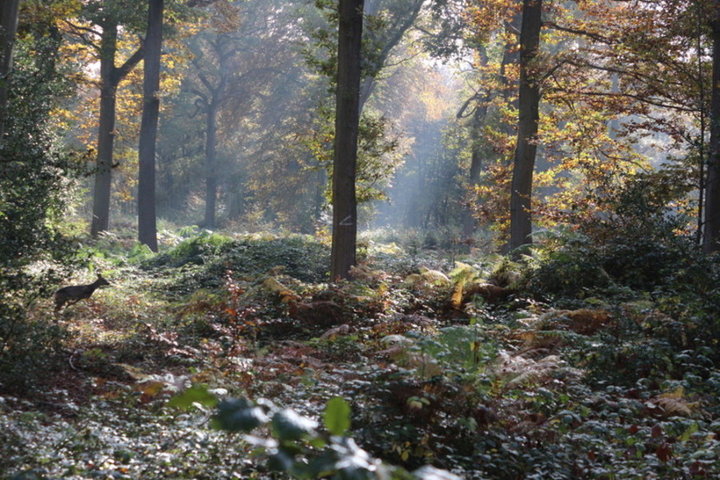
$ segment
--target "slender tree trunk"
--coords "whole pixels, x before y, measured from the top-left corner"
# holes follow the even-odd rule
[[[113,154],[115,130],[116,104],[116,96],[118,84],[115,79],[114,70],[114,60],[117,48],[117,25],[112,22],[103,26],[103,30],[100,48],[100,107],[98,127],[97,156],[93,200],[93,214],[91,226],[91,236],[95,237],[101,232],[109,229],[109,220],[111,185],[111,170],[113,166]]]
[[[4,119],[8,97],[8,92],[7,83],[9,74],[12,68],[12,55],[18,20],[19,0],[3,0],[0,9],[0,140],[4,132]]]
[[[115,134],[116,100],[117,89],[120,82],[142,58],[144,51],[143,47],[139,48],[121,67],[115,67],[114,61],[117,50],[117,43],[118,25],[113,21],[107,21],[103,26],[100,49],[100,110],[98,124],[97,158],[93,198],[93,213],[91,225],[91,236],[96,237],[101,232],[109,229],[111,185],[112,178],[114,138]]]
[[[489,104],[496,93],[489,90],[485,95],[481,97],[477,94],[474,100],[475,105],[472,119],[470,127],[471,149],[471,163],[468,178],[469,191],[468,194],[469,198],[463,217],[463,233],[466,238],[470,238],[475,232],[477,225],[473,210],[473,198],[476,198],[475,189],[479,184],[482,167],[482,146],[483,138],[482,129],[485,124],[489,108]],[[487,51],[482,45],[477,51],[480,61],[481,67],[487,67],[488,61]],[[457,116],[459,117],[464,113],[461,109]]]
[[[351,267],[356,263],[357,205],[355,183],[356,179],[357,145],[359,125],[359,96],[361,73],[361,44],[364,0],[339,0],[338,64],[336,106],[333,181],[333,225],[331,263],[331,279],[347,278]]]
[[[139,143],[139,174],[138,197],[138,238],[140,242],[146,245],[153,251],[157,252],[156,200],[155,195],[155,155],[160,103],[159,97],[163,16],[163,0],[150,0],[148,11],[148,25],[145,45],[143,96],[144,100]]]
[[[473,117],[471,127],[471,163],[469,173],[468,182],[470,189],[469,195],[474,196],[474,189],[479,183],[482,166],[482,154],[481,150],[482,130],[488,110],[487,98],[481,100],[482,104],[477,105]],[[463,224],[463,232],[466,237],[470,237],[474,233],[476,226],[476,222],[472,210],[472,202],[469,202],[464,215]]]
[[[698,148],[698,188],[697,223],[695,235],[697,243],[703,245],[704,209],[705,192],[706,148],[706,144],[705,140],[706,132],[706,110],[705,79],[703,61],[704,54],[703,41],[703,29],[705,17],[701,1],[696,0],[696,6],[697,10],[696,17],[696,39],[697,65],[699,96],[698,100],[700,117],[700,126]]]
[[[319,222],[320,222],[325,204],[325,192],[327,181],[326,169],[318,167],[316,175],[316,181],[315,191],[313,197],[313,226]]]
[[[711,25],[712,29],[713,51],[712,50],[713,66],[710,115],[710,151],[707,170],[705,217],[703,237],[703,248],[705,252],[711,253],[720,250],[720,126],[720,1],[716,0],[713,4],[713,13]]]
[[[524,0],[522,19],[519,98],[519,114],[517,143],[514,160],[510,210],[511,217],[510,236],[510,248],[515,249],[525,244],[532,242],[531,233],[532,228],[531,205],[533,174],[537,145],[540,92],[539,86],[531,70],[533,61],[536,57],[539,46],[542,8],[542,0]]]
[[[205,214],[203,224],[204,228],[213,229],[216,227],[217,180],[216,165],[217,123],[217,108],[216,103],[213,99],[207,107],[205,156],[206,162],[205,166],[206,184],[206,195]]]

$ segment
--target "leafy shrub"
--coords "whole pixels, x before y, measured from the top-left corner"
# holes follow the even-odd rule
[[[55,225],[64,204],[63,192],[68,188],[67,174],[73,171],[71,155],[60,149],[57,133],[50,128],[48,118],[58,99],[68,92],[68,87],[56,70],[60,37],[57,31],[41,21],[28,27],[24,35],[19,36],[15,46],[16,61],[11,75],[6,79],[9,93],[5,111],[0,112],[4,130],[0,140],[0,156],[2,163],[0,174],[0,381],[5,389],[22,389],[43,375],[65,332],[40,316],[27,313],[37,298],[47,295],[58,277],[51,270],[54,261],[66,258],[67,245]]]
[[[532,292],[557,296],[585,296],[593,291],[605,290],[611,287],[623,287],[638,291],[652,292],[659,289],[676,289],[706,294],[714,288],[720,278],[720,265],[717,258],[704,255],[691,238],[671,232],[659,233],[618,232],[613,236],[598,240],[580,233],[562,231],[549,235],[549,239],[536,248],[536,255],[528,272],[528,283]]]
[[[221,286],[226,272],[230,270],[237,276],[254,276],[265,274],[274,267],[283,267],[283,273],[303,281],[312,282],[320,282],[326,280],[329,263],[329,252],[326,246],[309,237],[298,235],[279,238],[259,238],[251,236],[235,239],[212,233],[204,233],[196,237],[186,240],[171,250],[143,263],[143,268],[165,270],[169,267],[180,269],[180,273],[169,289],[186,293],[190,293],[200,288],[217,288]]]
[[[204,264],[207,257],[219,254],[221,247],[232,242],[232,238],[213,232],[203,230],[200,234],[182,241],[181,243],[146,263],[155,266],[177,267],[188,264]]]
[[[582,235],[561,233],[549,238],[536,249],[536,257],[533,264],[528,272],[527,286],[530,291],[539,295],[545,295],[571,297],[582,297],[592,290],[609,286],[613,280],[603,268],[603,262],[599,251],[590,242],[588,238]]]
[[[352,438],[346,436],[351,426],[351,408],[341,397],[335,397],[327,402],[323,417],[325,432],[321,431],[317,421],[301,415],[290,409],[282,409],[264,398],[255,403],[244,398],[223,400],[217,407],[217,412],[212,421],[215,427],[231,432],[240,432],[248,434],[258,429],[264,429],[267,436],[245,435],[243,439],[254,446],[254,454],[263,456],[271,470],[283,472],[293,477],[302,479],[329,478],[348,480],[388,479],[393,480],[460,480],[456,475],[426,466],[411,474],[403,469],[384,464],[378,459],[373,458],[356,444]],[[193,387],[170,401],[169,405],[185,409],[196,403],[212,406],[217,404],[217,399],[202,387]]]
[[[684,271],[690,263],[699,260],[697,246],[686,232],[689,219],[675,204],[695,187],[684,169],[662,168],[649,173],[638,173],[620,185],[598,193],[593,193],[586,203],[597,210],[589,211],[575,219],[573,230],[560,230],[546,233],[545,238],[537,252],[539,263],[532,272],[533,288],[536,292],[558,296],[583,296],[587,291],[617,285],[637,290],[650,291],[668,282],[677,272]]]
[[[65,328],[53,323],[47,317],[31,316],[27,314],[26,305],[20,300],[28,296],[28,291],[15,291],[9,296],[6,289],[0,296],[0,391],[20,393],[25,393],[35,385],[48,379],[48,373],[56,367],[59,360],[62,341],[69,335]],[[5,279],[0,278],[0,289],[6,284]]]

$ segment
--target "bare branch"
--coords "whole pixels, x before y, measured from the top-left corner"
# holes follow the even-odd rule
[[[143,58],[145,53],[144,44],[142,44],[121,66],[113,69],[113,79],[117,82],[121,81]]]
[[[600,91],[576,91],[561,89],[557,90],[557,91],[570,94],[584,96],[598,96],[613,97],[630,98],[651,105],[661,108],[684,112],[691,112],[689,113],[697,112],[697,108],[693,108],[682,105],[666,103],[661,100],[655,99],[641,95],[628,93],[598,92]]]
[[[74,24],[66,19],[62,21],[67,25],[69,29],[71,34],[81,40],[83,44],[92,48],[99,53],[100,47],[97,42],[90,39],[89,35],[95,35],[99,37],[101,33],[91,28],[79,25]]]
[[[604,36],[598,33],[585,30],[576,29],[560,25],[554,22],[550,21],[544,21],[542,26],[552,29],[565,32],[587,37],[597,41],[603,43],[610,45],[619,43],[619,40]]]

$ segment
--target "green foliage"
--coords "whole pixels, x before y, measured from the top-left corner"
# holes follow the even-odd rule
[[[245,399],[231,399],[221,402],[214,420],[216,426],[225,430],[248,433],[262,426],[269,426],[272,438],[244,437],[256,447],[256,453],[266,456],[268,465],[274,470],[282,471],[295,478],[310,479],[327,477],[346,480],[395,479],[440,479],[451,480],[460,478],[447,472],[427,468],[419,470],[412,475],[400,468],[385,465],[357,446],[352,438],[343,436],[350,424],[350,407],[343,399],[336,397],[329,401],[325,410],[325,425],[331,436],[317,431],[318,423],[289,409],[280,409],[268,400],[262,400],[256,405]]]
[[[587,296],[594,291],[618,286],[643,291],[651,291],[672,284],[677,288],[685,289],[684,281],[705,290],[709,287],[709,276],[713,276],[715,271],[714,260],[701,255],[698,248],[689,237],[676,234],[673,230],[674,224],[661,228],[656,224],[655,229],[644,229],[641,225],[621,230],[617,224],[612,227],[612,235],[607,230],[600,238],[581,233],[562,231],[546,234],[546,239],[535,251],[534,265],[529,273],[530,288],[535,292],[563,297],[576,296],[580,297]],[[687,275],[690,270],[698,276]]]
[[[687,220],[681,208],[671,208],[671,204],[679,202],[691,187],[683,172],[669,167],[651,173],[637,174],[621,185],[614,185],[611,192],[595,192],[586,203],[600,205],[604,211],[580,219],[577,226],[570,230],[561,229],[555,232],[546,232],[546,237],[537,253],[542,267],[536,270],[534,284],[537,289],[562,295],[571,295],[615,284],[636,289],[650,291],[687,267],[688,262],[699,260],[693,240],[683,233]]]
[[[652,284],[651,292],[616,285],[588,290],[584,298],[554,296],[552,305],[529,297],[520,288],[508,304],[465,304],[465,312],[446,309],[453,292],[447,287],[410,288],[399,274],[410,261],[399,247],[370,244],[370,260],[385,251],[380,263],[394,268],[379,272],[376,264],[362,265],[360,279],[332,287],[275,280],[294,291],[305,306],[330,301],[342,307],[341,321],[349,327],[307,342],[277,295],[264,295],[253,280],[222,274],[218,288],[208,287],[178,304],[140,291],[177,279],[178,270],[202,268],[242,242],[240,238],[207,247],[209,254],[188,253],[206,263],[171,268],[160,265],[149,272],[126,264],[110,290],[71,311],[72,328],[79,330],[63,383],[91,392],[87,401],[73,388],[46,401],[73,413],[64,418],[44,415],[4,394],[0,407],[0,467],[11,472],[35,472],[38,478],[117,476],[179,479],[235,475],[244,478],[375,478],[384,470],[389,478],[412,478],[404,469],[415,471],[415,478],[444,478],[440,471],[415,469],[428,462],[468,478],[489,479],[661,478],[717,476],[719,371],[716,345],[715,260],[687,257],[685,270]],[[521,288],[515,277],[518,265],[499,258],[469,259],[454,277],[496,275]],[[607,314],[608,319],[594,329],[575,331],[566,314],[552,308],[563,304]],[[450,264],[437,251],[416,250],[412,261],[448,273]],[[251,395],[268,400],[227,399],[217,402],[229,392],[199,385],[226,385],[233,395]],[[262,252],[276,239],[255,237],[253,247]],[[207,416],[215,411],[211,424],[233,434],[205,428]],[[273,244],[278,251],[288,247],[288,240]],[[563,248],[563,237],[557,235],[555,249]],[[385,467],[377,458],[403,467]],[[531,268],[542,268],[540,255]]]
[[[326,278],[329,261],[328,249],[325,245],[310,237],[298,235],[281,237],[269,236],[244,236],[234,239],[215,233],[206,232],[183,241],[176,247],[144,262],[143,268],[175,273],[176,277],[171,279],[170,289],[179,293],[191,293],[202,288],[221,286],[227,271],[231,270],[235,275],[255,277],[264,274],[276,267],[281,267],[283,273],[303,281],[319,282]]]
[[[529,290],[536,294],[553,298],[555,302],[576,305],[578,301],[602,298],[605,305],[615,305],[616,328],[605,332],[597,348],[590,352],[581,350],[575,352],[595,378],[622,384],[630,384],[642,378],[684,377],[687,367],[677,361],[677,353],[689,348],[702,349],[716,345],[720,337],[720,304],[716,301],[720,279],[720,259],[716,256],[707,256],[688,238],[674,233],[655,230],[647,230],[645,235],[617,235],[599,240],[577,235],[559,237],[539,249],[538,262],[529,272]],[[638,307],[633,306],[636,299],[642,299]],[[716,354],[713,361],[720,360]]]
[[[589,292],[595,289],[609,286],[612,280],[604,269],[602,260],[598,258],[599,252],[591,246],[588,238],[578,234],[569,234],[560,238],[549,237],[547,241],[535,250],[535,267],[530,271],[528,284],[530,290],[539,294],[570,297],[575,296],[580,297],[587,296]]]
[[[73,170],[71,154],[60,149],[57,134],[51,127],[48,116],[60,97],[68,92],[68,86],[57,72],[59,33],[51,26],[42,23],[24,27],[15,46],[15,67],[8,80],[9,98],[6,111],[2,112],[5,132],[0,141],[0,296],[0,381],[6,389],[21,390],[48,372],[65,331],[40,315],[33,315],[28,312],[39,297],[47,296],[58,279],[57,261],[67,258],[69,246],[55,227],[63,206],[63,192],[69,181],[66,176]]]
[[[153,263],[160,264],[165,264],[176,267],[187,264],[201,264],[205,262],[205,257],[216,255],[221,251],[221,247],[230,243],[232,239],[221,234],[205,230],[197,235],[182,241],[180,244],[174,247],[159,258],[155,259]]]
[[[255,406],[245,398],[225,400],[219,404],[217,413],[213,421],[217,427],[230,432],[249,432],[270,420],[261,407]]]
[[[137,32],[144,32],[147,11],[132,0],[112,0],[110,1],[90,1],[83,4],[84,8],[81,14],[83,18],[101,26],[104,22],[111,21]]]
[[[56,221],[63,205],[61,193],[67,182],[64,176],[72,166],[70,156],[59,149],[56,136],[48,124],[47,115],[54,106],[58,96],[65,92],[66,87],[56,76],[54,62],[59,39],[31,37],[17,43],[15,68],[9,82],[10,97],[7,112],[3,112],[6,134],[0,141],[0,156],[3,165],[0,177],[0,229],[2,236],[0,255],[4,262],[26,265],[41,255],[52,250],[59,240],[51,222]]]
[[[333,435],[341,436],[346,434],[350,428],[350,407],[348,403],[340,397],[334,397],[327,402],[324,418],[324,423],[327,430]]]
[[[308,33],[312,41],[304,49],[305,60],[309,66],[324,76],[332,96],[325,98],[317,108],[318,113],[311,133],[305,142],[320,167],[326,169],[328,178],[332,178],[333,158],[332,139],[334,135],[334,95],[337,65],[337,3],[319,0],[314,3],[319,16],[309,23]],[[394,133],[392,121],[381,113],[370,109],[364,97],[359,123],[357,171],[357,201],[366,204],[373,200],[385,199],[385,190],[392,180],[395,173],[403,162],[403,153],[400,148],[400,136]],[[383,68],[390,50],[398,43],[404,32],[410,25],[407,19],[412,18],[407,10],[413,10],[415,2],[398,2],[392,1],[378,6],[377,14],[365,16],[362,50],[362,77],[368,86]],[[325,197],[330,198],[330,185],[326,186]]]
[[[496,358],[498,348],[495,342],[479,324],[465,326],[452,326],[443,328],[433,340],[425,344],[421,344],[422,348],[445,366],[445,372],[472,376],[474,380],[479,380],[484,369]]]
[[[198,404],[207,407],[215,407],[217,404],[217,398],[209,392],[205,386],[194,386],[175,396],[168,401],[167,406],[187,410],[191,405]]]
[[[392,122],[387,118],[376,112],[366,108],[361,114],[359,124],[357,172],[356,176],[357,186],[357,198],[359,203],[364,203],[385,198],[385,190],[391,182],[396,171],[403,163],[403,152],[400,148],[399,136],[392,132]],[[332,178],[333,158],[333,152],[332,143],[327,140],[334,138],[334,108],[321,106],[318,110],[318,117],[312,133],[305,141],[307,148],[312,151],[318,166],[325,170],[328,178]],[[330,197],[330,184],[325,187],[325,196]]]
[[[362,52],[363,63],[362,72],[363,77],[377,77],[383,68],[389,52],[399,41],[404,32],[410,27],[419,5],[417,1],[391,1],[378,2],[373,5],[373,12],[364,14]],[[315,0],[316,16],[309,29],[309,35],[313,42],[304,48],[304,55],[307,63],[320,73],[326,76],[333,89],[336,80],[335,75],[337,68],[337,25],[338,19],[337,2],[326,0]]]
[[[17,298],[10,298],[2,294],[0,312],[0,389],[7,392],[23,393],[31,390],[39,384],[50,380],[49,373],[57,367],[62,357],[60,350],[63,342],[68,336],[66,328],[53,323],[47,318],[27,315],[24,304],[17,304]],[[15,289],[15,295],[27,295],[39,286],[26,285],[21,290]],[[5,285],[0,281],[0,289]]]

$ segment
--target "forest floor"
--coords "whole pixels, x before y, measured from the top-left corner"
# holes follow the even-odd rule
[[[329,398],[341,396],[352,405],[351,435],[363,449],[388,462],[412,468],[429,463],[470,479],[631,479],[718,478],[720,474],[720,373],[704,350],[682,345],[684,328],[643,292],[623,292],[622,296],[543,300],[525,292],[517,266],[497,256],[487,256],[468,248],[448,251],[370,242],[363,248],[364,261],[349,282],[326,284],[327,247],[310,238],[259,236],[229,237],[213,234],[188,238],[157,256],[136,248],[129,255],[120,242],[108,242],[88,251],[94,265],[113,284],[63,311],[53,320],[51,300],[38,301],[29,315],[54,321],[69,332],[63,346],[61,367],[32,393],[0,395],[0,478],[206,479],[286,477],[268,470],[241,436],[212,429],[208,421],[215,411],[198,403],[180,410],[167,403],[192,385],[202,385],[214,396],[265,398],[310,417],[319,418]],[[77,284],[94,277],[91,272],[78,272]]]

